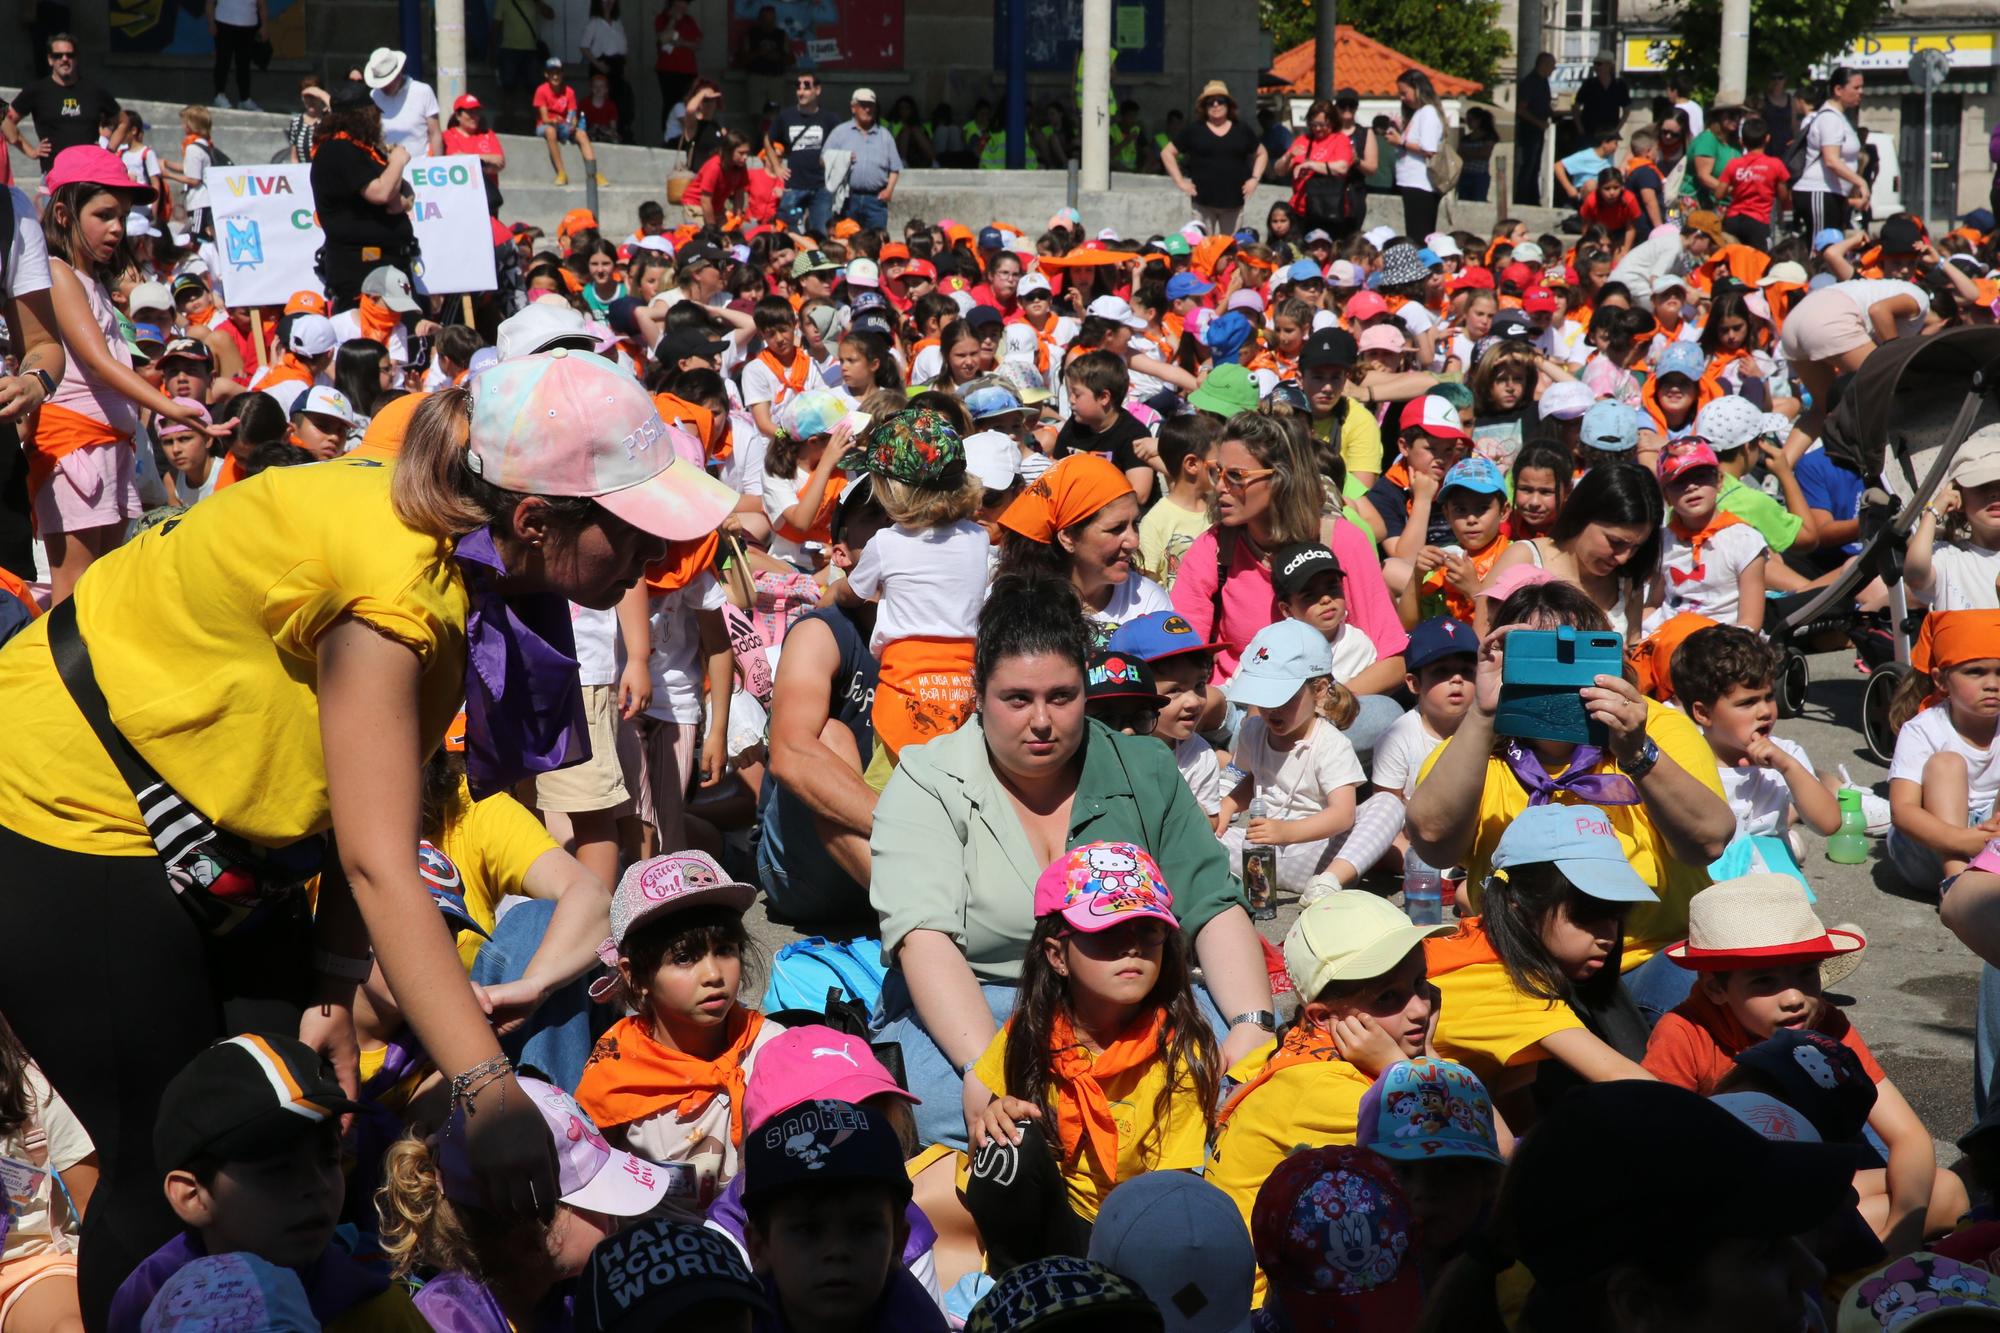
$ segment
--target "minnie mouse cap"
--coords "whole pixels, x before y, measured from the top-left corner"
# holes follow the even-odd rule
[[[1279,1305],[1296,1329],[1337,1329],[1359,1333],[1400,1333],[1416,1326],[1424,1299],[1414,1257],[1414,1225],[1408,1202],[1388,1163],[1365,1148],[1344,1146],[1298,1152],[1280,1162],[1260,1188],[1252,1211],[1251,1230],[1258,1262],[1270,1280],[1270,1301]]]
[[[1044,870],[1035,882],[1034,913],[1038,918],[1057,912],[1072,929],[1094,934],[1143,917],[1158,918],[1177,930],[1180,924],[1171,911],[1172,895],[1156,862],[1144,848],[1124,842],[1092,842],[1073,848]]]

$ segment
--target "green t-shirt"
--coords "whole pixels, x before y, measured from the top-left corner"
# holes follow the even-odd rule
[[[1688,167],[1682,183],[1682,197],[1694,197],[1702,207],[1712,209],[1718,206],[1716,197],[1709,191],[1700,187],[1695,167],[1697,159],[1707,157],[1714,158],[1711,175],[1720,182],[1725,166],[1743,153],[1740,149],[1719,139],[1711,129],[1705,129],[1693,143],[1688,152]]]
[[[1732,475],[1724,474],[1717,502],[1718,509],[1743,520],[1758,530],[1774,552],[1782,553],[1792,545],[1801,529],[1804,521],[1759,488],[1747,484]]]

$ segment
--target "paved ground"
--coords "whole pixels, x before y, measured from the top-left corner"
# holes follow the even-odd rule
[[[1934,902],[1899,889],[1879,859],[1855,867],[1826,861],[1821,838],[1809,832],[1805,868],[1819,896],[1819,910],[1826,923],[1852,922],[1861,926],[1870,942],[1863,965],[1842,984],[1841,1000],[1882,1063],[1939,1142],[1939,1162],[1949,1165],[1959,1156],[1951,1142],[1971,1126],[1972,1035],[1979,963],[1938,921]],[[1801,718],[1779,724],[1779,734],[1802,745],[1824,773],[1844,762],[1855,781],[1886,796],[1886,770],[1869,756],[1861,737],[1859,719],[1863,678],[1855,671],[1851,651],[1815,655],[1807,709]],[[753,935],[770,952],[798,936],[791,928],[768,920],[760,904],[753,914]],[[1260,924],[1273,942],[1281,939],[1296,911],[1286,906],[1275,921]]]

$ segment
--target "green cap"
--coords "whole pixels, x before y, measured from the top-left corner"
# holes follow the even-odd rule
[[[1259,399],[1257,390],[1248,369],[1236,364],[1225,364],[1212,367],[1202,385],[1188,396],[1189,405],[1197,410],[1217,413],[1226,417],[1257,409]]]
[[[1160,248],[1167,254],[1177,258],[1183,258],[1191,256],[1191,248],[1186,238],[1178,233],[1168,234],[1159,244]]]

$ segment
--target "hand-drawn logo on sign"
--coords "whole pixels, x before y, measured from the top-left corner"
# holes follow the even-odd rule
[[[253,268],[264,263],[264,253],[259,223],[253,219],[225,219],[225,240],[227,261],[231,266],[239,268]]]

